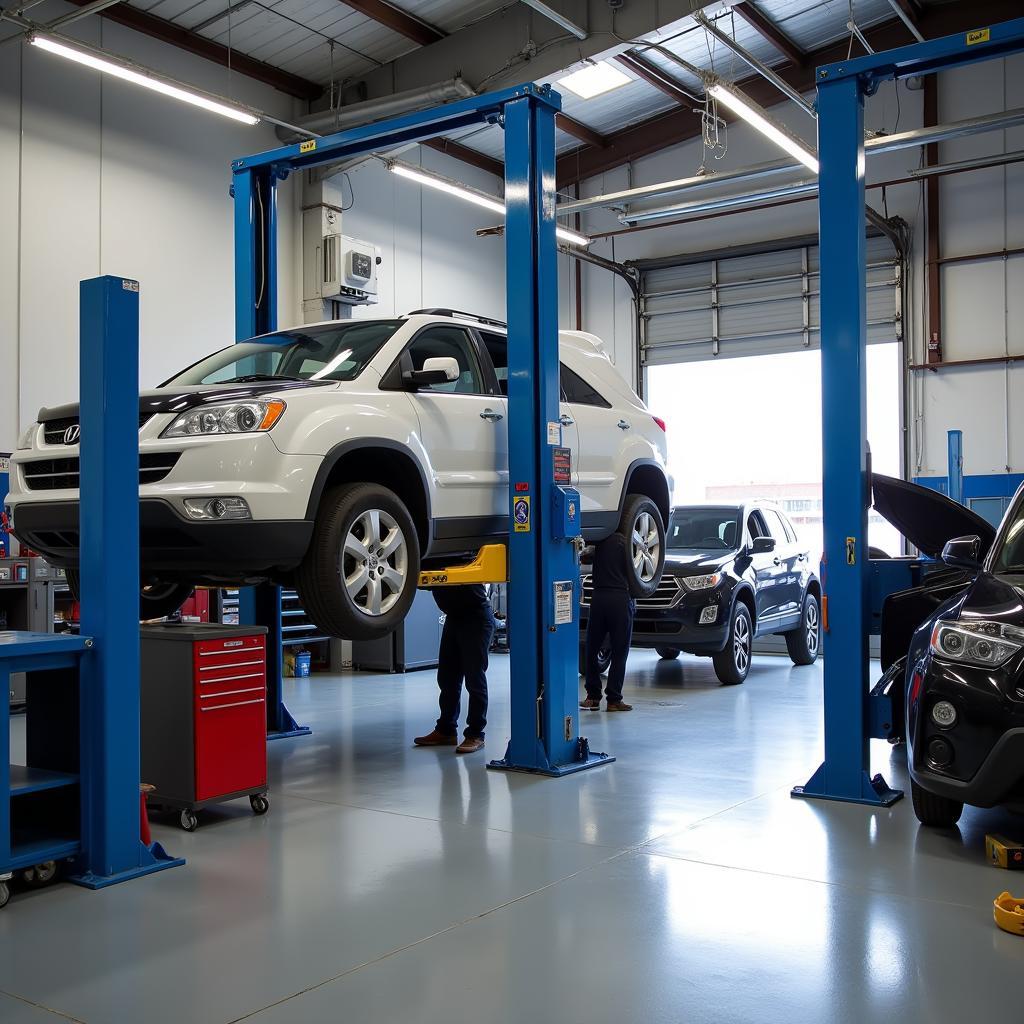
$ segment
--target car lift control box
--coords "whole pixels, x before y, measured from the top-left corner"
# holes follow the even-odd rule
[[[1015,842],[1000,835],[989,834],[985,836],[986,855],[989,863],[995,866],[1011,870],[1024,870],[1024,845]]]

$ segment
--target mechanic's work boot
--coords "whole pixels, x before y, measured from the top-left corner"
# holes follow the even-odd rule
[[[461,754],[474,753],[484,748],[484,738],[477,736],[466,736],[460,744],[456,748],[456,753]]]
[[[600,706],[600,699],[595,699],[588,697],[581,701],[579,705],[580,709],[589,710],[599,710]]]
[[[455,746],[458,742],[456,734],[451,735],[439,733],[436,728],[432,732],[426,735],[414,738],[414,744],[418,746]]]
[[[606,708],[607,712],[627,712],[633,710],[633,706],[629,704],[620,701],[614,702],[608,702]]]

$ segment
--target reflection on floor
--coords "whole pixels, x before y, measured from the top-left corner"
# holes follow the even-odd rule
[[[411,738],[433,725],[436,691],[432,675],[313,677],[290,688],[290,707],[314,735],[272,744],[272,811],[254,818],[245,801],[206,813],[196,834],[157,825],[154,834],[188,866],[95,893],[65,885],[17,896],[0,916],[0,1022],[39,1024],[67,1019],[96,1024],[222,1024],[230,1021],[374,1024],[629,1022],[956,1022],[1012,1012],[1024,966],[1024,942],[994,929],[990,901],[1019,878],[983,863],[983,834],[993,830],[1024,836],[1024,826],[997,812],[967,812],[957,833],[919,831],[908,800],[887,811],[790,800],[788,787],[809,777],[821,757],[820,667],[796,669],[785,659],[761,657],[742,687],[719,687],[707,660],[660,663],[651,652],[631,656],[626,698],[637,706],[631,715],[585,714],[582,727],[594,748],[618,755],[615,765],[558,780],[489,773],[484,760],[502,754],[508,726],[508,659],[493,661],[491,724],[485,753],[460,759],[449,749],[412,749]],[[881,743],[874,752],[890,783],[905,783],[900,754]]]

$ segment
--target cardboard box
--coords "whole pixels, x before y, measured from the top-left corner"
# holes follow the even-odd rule
[[[991,834],[985,836],[986,854],[989,863],[995,866],[1011,870],[1024,870],[1024,845],[998,835]]]

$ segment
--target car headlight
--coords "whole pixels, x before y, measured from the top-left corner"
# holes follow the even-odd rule
[[[32,423],[24,429],[17,439],[16,446],[16,450],[24,450],[31,449],[39,424],[37,423]]]
[[[181,437],[201,435],[259,432],[270,430],[280,418],[286,407],[284,402],[279,400],[252,400],[238,403],[199,406],[181,414],[162,432],[161,437]]]
[[[683,582],[688,589],[692,591],[697,591],[710,589],[718,586],[723,576],[719,573],[687,577],[682,577]]]
[[[1024,629],[998,622],[985,620],[952,623],[939,620],[933,627],[930,644],[932,653],[944,658],[963,663],[990,668],[1001,666],[1024,647]]]

